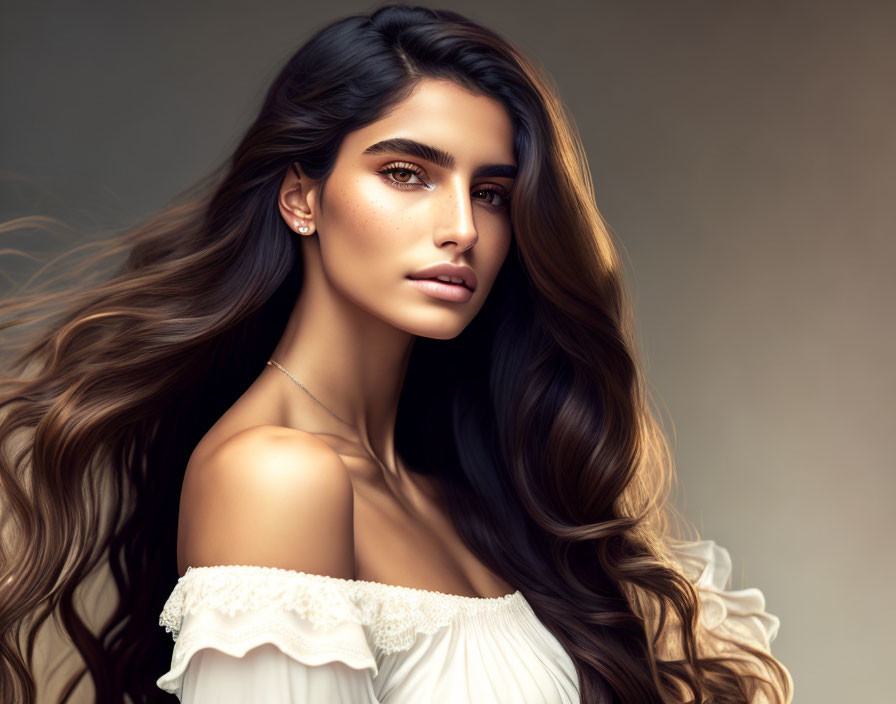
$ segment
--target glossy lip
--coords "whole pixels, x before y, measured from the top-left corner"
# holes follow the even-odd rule
[[[415,279],[427,279],[442,275],[463,278],[463,285],[471,291],[474,291],[477,285],[477,278],[473,270],[469,266],[456,265],[449,262],[441,262],[436,264],[422,269],[408,276],[408,278]],[[457,285],[448,283],[447,285]]]
[[[411,285],[430,296],[438,299],[452,302],[463,303],[467,302],[473,297],[473,292],[464,285],[449,283],[427,278],[421,279],[407,278]]]

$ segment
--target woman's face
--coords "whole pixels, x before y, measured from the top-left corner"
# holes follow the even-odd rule
[[[324,209],[319,208],[319,188],[302,173],[302,197],[319,239],[319,259],[328,285],[349,300],[392,325],[416,335],[448,340],[461,332],[482,307],[508,251],[512,235],[508,197],[512,189],[516,167],[513,148],[513,126],[503,105],[491,98],[473,95],[453,82],[423,79],[414,93],[381,120],[347,135],[341,144],[333,170],[326,184]],[[419,271],[441,262],[471,269],[475,280],[472,291],[458,284],[411,278],[437,275]],[[281,209],[288,224],[295,229],[296,209],[290,210],[281,192]],[[295,174],[284,181],[284,189],[297,181]]]

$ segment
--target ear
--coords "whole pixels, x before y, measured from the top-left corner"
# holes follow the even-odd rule
[[[315,184],[302,170],[298,162],[293,162],[288,169],[281,185],[278,198],[278,204],[281,215],[289,228],[300,235],[312,235],[315,230],[313,219],[312,204],[315,200]]]

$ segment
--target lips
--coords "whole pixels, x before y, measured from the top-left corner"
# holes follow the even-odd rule
[[[440,262],[419,270],[408,276],[408,278],[415,279],[422,279],[438,281],[449,286],[462,286],[470,291],[474,291],[477,285],[477,278],[472,268],[468,266],[456,264],[449,262]],[[437,278],[441,275],[450,279],[458,279],[461,281],[444,281]]]
[[[446,282],[431,277],[427,278],[419,278],[407,277],[411,285],[419,291],[431,297],[446,301],[458,303],[465,303],[471,300],[473,295],[473,291],[465,285]]]
[[[436,277],[428,277],[417,279],[420,280],[426,280],[435,281],[439,283],[465,288],[472,291],[472,289],[463,282],[459,282],[445,281]],[[416,278],[415,276],[410,278]]]

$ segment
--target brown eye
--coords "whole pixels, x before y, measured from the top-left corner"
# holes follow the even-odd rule
[[[424,187],[427,185],[422,179],[418,171],[403,165],[397,165],[384,168],[378,171],[389,184],[398,188],[407,188]],[[417,182],[410,180],[417,177]]]
[[[497,209],[509,209],[510,197],[508,193],[502,189],[492,188],[479,188],[474,191],[474,194],[479,193],[483,193],[487,194],[485,198],[479,198],[480,200],[484,200],[487,204]],[[497,195],[497,202],[493,199]]]

